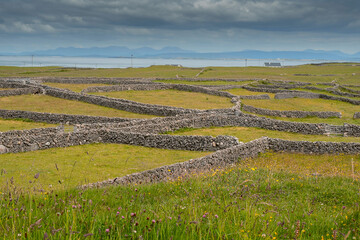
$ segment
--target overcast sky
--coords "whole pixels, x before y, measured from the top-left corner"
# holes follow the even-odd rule
[[[175,46],[200,52],[237,51],[249,49],[266,50],[302,50],[306,49],[339,50],[349,53],[360,52],[360,0],[256,0],[252,1],[244,0],[178,0],[174,1],[166,0],[0,0],[0,52],[16,52],[49,49],[60,47],[84,47],[125,46],[133,48],[146,46],[156,48]]]

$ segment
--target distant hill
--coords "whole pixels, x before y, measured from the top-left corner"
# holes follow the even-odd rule
[[[166,47],[158,50],[148,47],[144,47],[133,49],[122,46],[110,46],[108,47],[76,48],[74,47],[60,48],[40,51],[24,52],[16,54],[12,53],[4,53],[0,55],[14,55],[27,56],[31,55],[40,56],[55,56],[78,57],[131,57],[131,56],[139,58],[162,58],[169,59],[184,58],[207,59],[298,59],[335,60],[346,60],[350,61],[353,60],[360,61],[360,52],[353,54],[347,54],[340,51],[332,51],[314,50],[310,49],[302,51],[267,51],[251,50],[228,52],[214,52],[202,53],[186,50],[176,47]]]

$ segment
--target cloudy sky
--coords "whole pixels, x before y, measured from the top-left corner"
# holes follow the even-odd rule
[[[249,49],[266,50],[301,50],[308,49],[331,50],[339,50],[349,53],[360,52],[360,0],[197,0],[178,0],[174,1],[166,0],[0,0],[0,52],[15,52],[50,49],[61,47],[83,47],[126,46],[133,48],[146,46],[156,48],[161,48],[167,46],[175,46],[200,52],[237,51]]]

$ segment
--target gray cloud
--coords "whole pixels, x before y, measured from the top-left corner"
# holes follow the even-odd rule
[[[136,40],[139,45],[142,40],[167,42],[173,40],[186,43],[186,39],[197,39],[193,36],[200,33],[207,33],[202,37],[219,39],[223,38],[222,42],[227,42],[226,38],[233,40],[242,38],[244,33],[257,32],[263,36],[269,31],[274,39],[275,34],[296,37],[305,34],[310,41],[309,33],[315,34],[318,40],[320,34],[335,34],[353,39],[360,35],[360,22],[359,17],[360,1],[356,0],[300,0],[180,0],[176,1],[158,0],[134,0],[130,1],[120,0],[17,0],[6,1],[2,0],[0,11],[0,36],[3,40],[18,37],[22,38],[37,39],[43,37],[53,41],[57,38],[61,39],[69,45],[71,40],[97,43],[95,42],[109,43],[108,38],[132,41]],[[143,40],[135,39],[142,36]],[[0,45],[6,45],[3,41]]]

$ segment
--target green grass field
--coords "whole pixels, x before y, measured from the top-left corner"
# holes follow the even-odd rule
[[[4,119],[0,118],[0,132],[2,132],[14,130],[20,130],[36,128],[55,127],[58,125],[52,124],[43,123],[39,122],[35,122],[27,120],[19,119]]]
[[[78,189],[79,185],[109,179],[203,156],[210,152],[177,151],[116,144],[90,144],[78,146],[12,154],[1,154],[0,162],[0,239],[230,239],[317,239],[321,240],[350,239],[360,239],[360,203],[359,199],[360,179],[360,155],[311,155],[269,152],[250,159],[240,159],[237,164],[222,169],[214,168],[208,172],[198,172],[162,183],[104,187],[100,189]],[[280,68],[248,67],[208,67],[198,76],[202,78],[248,78],[301,81],[315,83],[336,81],[341,84],[360,84],[360,67],[349,64],[326,64],[321,66],[308,65]],[[194,77],[203,69],[168,66],[153,66],[148,68],[108,69],[83,69],[52,67],[0,67],[0,77],[153,77],[171,78],[180,77]],[[61,99],[43,95],[23,95],[0,98],[0,109],[10,109],[43,112],[115,117],[148,118],[154,116],[131,113],[80,102]],[[360,125],[360,120],[352,120],[353,113],[360,111],[358,106],[336,101],[317,99],[273,99],[274,94],[270,94],[271,100],[241,100],[247,105],[276,110],[339,111],[343,113],[343,119],[306,118],[302,119],[276,118],[288,121],[311,122],[323,122],[340,125],[346,122]],[[167,90],[163,91],[129,91],[102,93],[107,96],[123,98],[140,102],[190,108],[208,109],[234,106],[229,99],[197,93]],[[166,134],[187,135],[228,135],[238,137],[240,141],[247,142],[264,136],[292,140],[344,142],[360,142],[360,137],[321,136],[272,131],[258,128],[232,127],[211,127],[199,129],[182,129]],[[31,122],[27,120],[15,120],[0,119],[0,131],[55,126],[48,124]],[[45,83],[52,87],[66,88],[78,92],[87,87],[102,84],[61,84]],[[237,95],[252,95],[263,94],[240,89],[226,90]],[[223,81],[206,81],[195,83],[219,85],[236,83]],[[196,82],[170,80],[164,82],[191,84]],[[297,74],[310,74],[303,77]]]
[[[37,112],[58,113],[69,114],[84,115],[99,116],[114,117],[137,118],[148,118],[155,117],[150,115],[138,114],[114,109],[100,106],[77,101],[67,100],[53,97],[45,95],[23,95],[19,96],[15,96],[5,97],[0,98],[0,109],[15,110],[33,111]]]
[[[239,141],[248,142],[265,136],[273,138],[279,138],[287,140],[305,141],[309,141],[313,142],[317,141],[340,142],[360,142],[360,137],[346,137],[334,136],[312,135],[299,134],[297,133],[283,132],[270,130],[258,128],[238,127],[213,127],[209,128],[191,129],[193,128],[182,129],[172,132],[168,132],[168,134],[175,135],[191,135],[214,136],[225,135],[238,137]]]
[[[86,183],[90,183],[100,181],[150,169],[179,162],[186,161],[193,158],[197,158],[209,154],[208,152],[200,152],[173,150],[167,150],[137,146],[114,144],[88,144],[90,145],[77,146],[62,148],[55,148],[31,152],[19,153],[10,153],[1,155],[0,162],[1,169],[0,186],[5,186],[12,178],[18,188],[31,189],[35,184],[38,189],[45,189],[46,191],[72,188]],[[40,172],[40,176],[35,182],[34,175]],[[2,173],[6,170],[6,174]]]
[[[115,98],[127,99],[130,100],[143,103],[154,104],[177,107],[196,109],[205,109],[224,108],[228,108],[234,106],[228,98],[210,95],[205,94],[201,93],[181,91],[175,90],[169,89],[171,90],[163,90],[141,91],[132,91],[102,92],[93,93],[93,94]]]
[[[56,193],[47,192],[35,196],[18,193],[17,201],[11,201],[9,196],[2,194],[0,198],[0,218],[3,219],[0,225],[0,234],[6,239],[26,238],[41,239],[47,236],[57,239],[81,239],[86,237],[92,239],[269,239],[358,239],[360,235],[360,211],[358,194],[360,186],[358,174],[351,170],[360,168],[360,160],[358,155],[344,155],[340,156],[326,155],[321,156],[294,154],[282,154],[266,153],[256,159],[243,161],[231,168],[214,170],[208,173],[201,173],[191,178],[180,178],[172,182],[147,185],[111,187],[101,189],[61,191]]]

